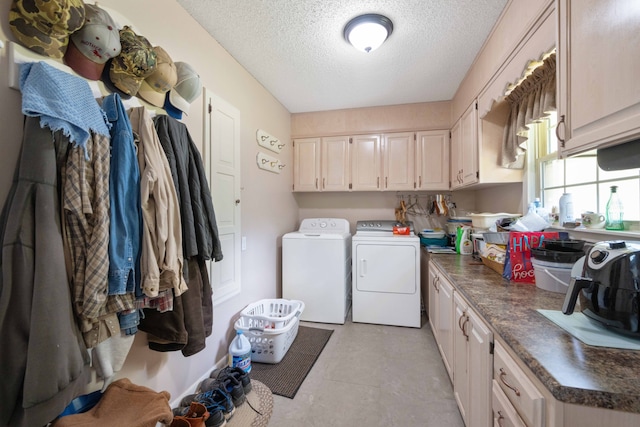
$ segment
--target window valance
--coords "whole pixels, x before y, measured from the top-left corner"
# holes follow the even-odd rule
[[[500,161],[502,167],[520,169],[524,167],[525,148],[523,146],[527,139],[528,125],[537,122],[546,117],[552,112],[556,110],[556,55],[553,53],[544,59],[542,65],[537,68],[506,96],[506,100],[509,104],[510,111],[507,123],[505,127]]]

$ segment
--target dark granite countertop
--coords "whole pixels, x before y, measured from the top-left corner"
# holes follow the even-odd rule
[[[540,314],[536,309],[561,310],[565,295],[540,289],[534,285],[510,282],[486,266],[477,264],[470,256],[430,254],[430,259],[435,262],[476,311],[524,363],[557,400],[568,403],[640,413],[640,351],[611,349],[586,345]]]

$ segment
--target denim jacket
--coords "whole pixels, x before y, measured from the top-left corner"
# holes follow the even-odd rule
[[[109,185],[110,199],[109,280],[108,295],[121,295],[126,293],[135,292],[139,296],[140,276],[139,267],[140,257],[142,220],[140,196],[140,175],[131,123],[127,113],[121,101],[119,94],[113,93],[103,99],[102,106],[111,125],[111,164]]]

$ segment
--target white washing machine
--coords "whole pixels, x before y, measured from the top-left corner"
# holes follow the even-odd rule
[[[299,319],[306,321],[325,323],[344,324],[346,316],[351,304],[351,238],[349,223],[346,219],[332,218],[310,218],[302,221],[298,231],[285,234],[282,240],[282,298],[300,300],[305,303],[305,308]]]
[[[353,290],[352,315],[354,322],[421,328],[420,267],[420,239],[412,232],[408,235],[393,234],[393,228],[402,224],[391,220],[373,220],[371,221],[357,221],[356,233],[352,239],[352,250],[353,272],[352,285]],[[413,225],[408,224],[413,230]]]

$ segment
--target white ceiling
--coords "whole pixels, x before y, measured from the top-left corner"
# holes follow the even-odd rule
[[[292,113],[447,100],[451,100],[508,0],[177,0],[231,55]],[[343,39],[343,27],[352,18],[363,13],[379,13],[391,19],[394,26],[393,35],[378,49],[370,53],[359,52]]]

